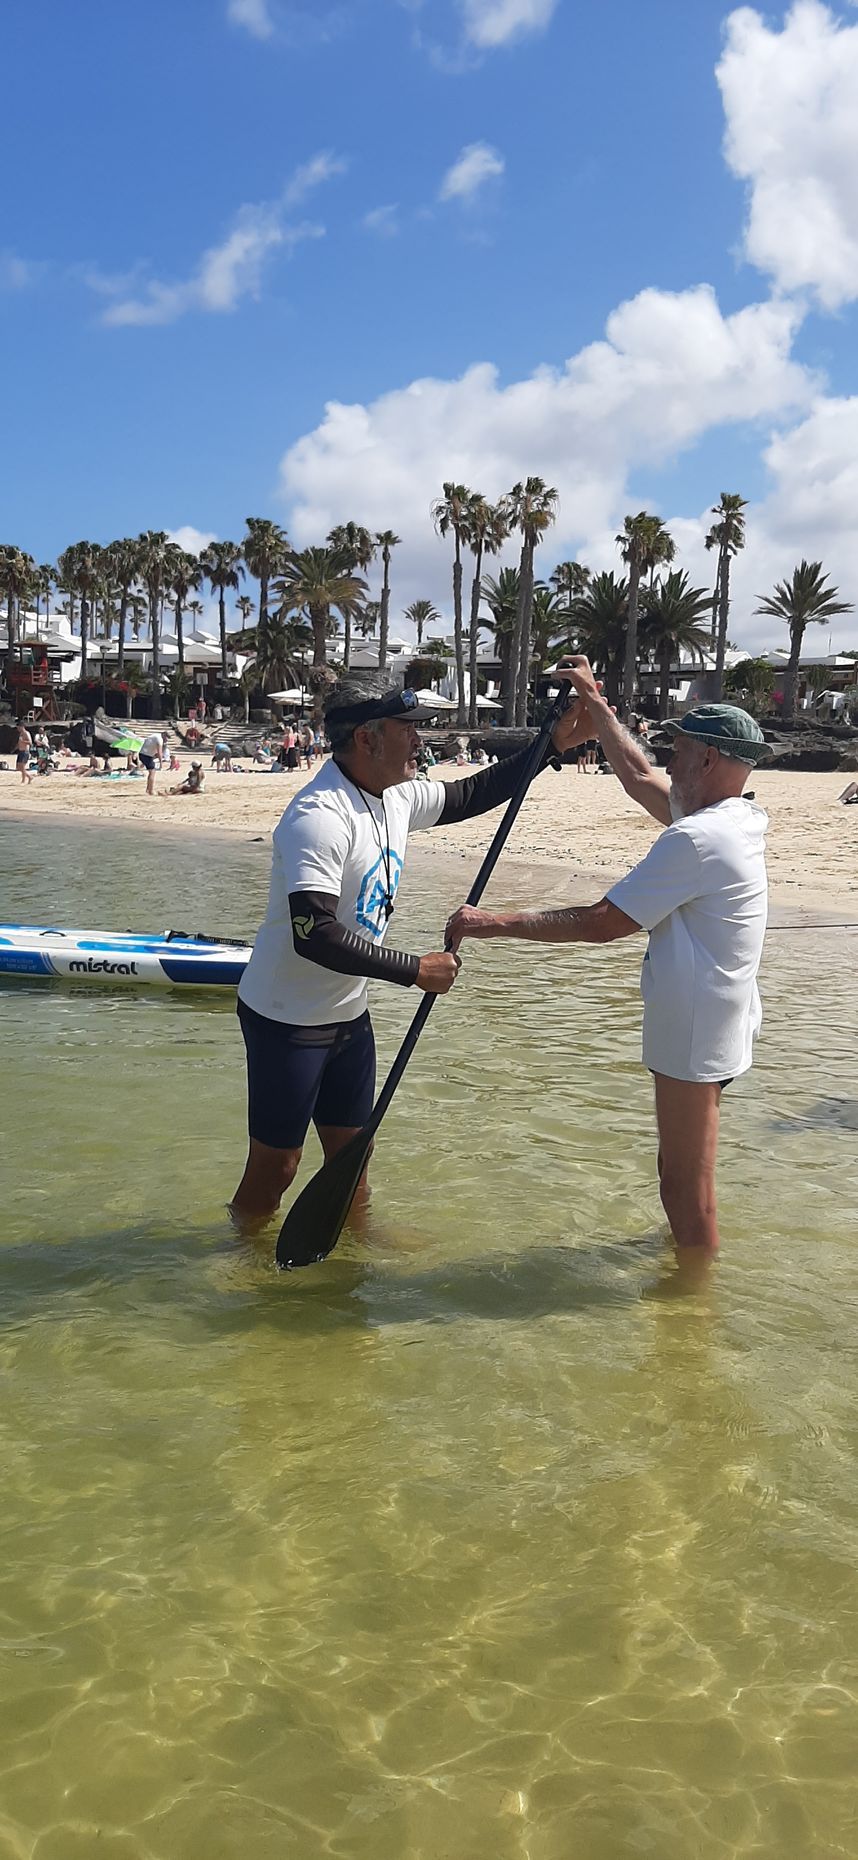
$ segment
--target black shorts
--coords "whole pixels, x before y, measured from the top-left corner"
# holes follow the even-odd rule
[[[145,769],[149,772],[154,771],[156,764],[156,758],[141,751],[139,754],[139,759]]]
[[[21,751],[16,754],[16,768],[28,767],[30,759],[30,751]]]
[[[355,1021],[305,1027],[263,1017],[239,999],[237,1009],[247,1054],[249,1136],[275,1149],[301,1149],[311,1121],[318,1127],[360,1128],[367,1122],[374,1103],[376,1067],[374,1036],[368,1011]]]

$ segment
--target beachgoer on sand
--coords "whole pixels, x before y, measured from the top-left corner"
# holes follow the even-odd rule
[[[231,1207],[235,1220],[246,1232],[262,1226],[273,1214],[297,1170],[310,1121],[317,1127],[326,1158],[334,1155],[367,1120],[375,1095],[375,1046],[367,1004],[367,980],[376,979],[441,995],[450,990],[458,972],[458,958],[442,950],[421,955],[383,947],[401,876],[409,832],[463,821],[496,808],[513,794],[529,749],[451,784],[416,780],[420,740],[416,726],[433,714],[420,707],[416,694],[346,675],[332,690],[325,711],[332,756],[290,803],[275,830],[268,911],[239,987],[238,1011],[247,1053],[250,1146],[246,1167]],[[554,729],[555,748],[563,751],[572,739],[570,718],[563,716]]]
[[[32,779],[29,768],[31,753],[33,744],[31,734],[22,721],[18,726],[16,749],[16,768],[20,774],[22,785],[27,785],[31,783]]]
[[[139,753],[139,758],[147,774],[146,793],[150,798],[155,792],[155,772],[162,767],[166,745],[166,737],[158,732],[147,735],[143,740]]]
[[[198,760],[192,760],[188,773],[184,781],[170,790],[171,795],[200,794],[205,793],[205,775],[202,762]]]
[[[231,747],[227,742],[219,741],[215,742],[211,765],[219,772],[232,772],[232,752]]]
[[[598,902],[585,907],[501,914],[461,906],[446,926],[456,950],[465,938],[511,937],[540,942],[605,944],[647,930],[650,939],[642,966],[643,1063],[654,1075],[661,1199],[678,1247],[711,1256],[718,1247],[715,1177],[722,1089],[750,1066],[762,1015],[757,980],[766,924],[765,813],[741,794],[753,766],[768,751],[761,729],[747,713],[730,705],[701,705],[666,727],[675,739],[666,774],[651,765],[644,750],[621,725],[602,696],[586,658],[570,658],[572,682],[587,708],[575,707],[581,731],[596,730],[604,752],[626,791],[665,828],[644,859]]]

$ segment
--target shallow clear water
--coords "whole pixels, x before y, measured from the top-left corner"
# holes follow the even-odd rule
[[[856,1855],[858,1452],[856,1337],[855,937],[817,931],[770,938],[764,973],[766,1025],[756,1070],[726,1096],[720,1181],[724,1253],[708,1292],[673,1300],[654,1184],[649,1085],[638,1064],[637,950],[542,952],[491,944],[471,954],[454,997],[438,1004],[378,1143],[372,1240],[345,1239],[325,1267],[286,1277],[271,1269],[272,1241],[247,1253],[230,1236],[222,1210],[243,1163],[243,1057],[230,1003],[10,984],[2,990],[4,1147],[0,1168],[0,1422],[3,1555],[0,1561],[0,1855],[3,1860],[280,1860],[589,1860]],[[76,924],[252,932],[267,889],[267,846],[40,826],[1,828],[2,916]],[[393,927],[402,946],[429,945],[471,872],[416,852]],[[376,989],[376,1023],[388,1058],[415,1004],[410,995]],[[523,898],[527,877],[506,868],[491,895]]]

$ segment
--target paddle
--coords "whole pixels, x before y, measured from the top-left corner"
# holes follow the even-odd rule
[[[398,1086],[437,997],[426,993],[414,1016],[369,1119],[344,1148],[322,1166],[296,1199],[281,1228],[276,1250],[277,1265],[288,1270],[323,1261],[335,1247],[372,1148],[374,1137]],[[568,685],[564,684],[531,747],[515,789],[466,900],[469,905],[476,905],[484,892],[531,783],[544,762],[552,730],[568,700]]]

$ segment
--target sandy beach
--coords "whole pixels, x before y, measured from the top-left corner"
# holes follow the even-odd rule
[[[160,773],[155,799],[147,800],[143,778],[90,777],[64,770],[22,787],[14,770],[0,771],[0,819],[19,820],[60,817],[77,822],[124,822],[137,831],[153,826],[191,833],[226,833],[252,837],[270,835],[288,801],[312,777],[305,771],[272,776],[265,771],[206,775],[206,792],[201,797],[169,796],[169,788],[182,780],[191,757],[183,755],[181,773]],[[749,786],[769,815],[768,864],[773,900],[781,905],[837,912],[858,906],[858,809],[841,806],[836,799],[850,778],[842,773],[798,773],[756,770]],[[595,895],[642,857],[658,829],[625,794],[614,777],[565,769],[542,774],[525,802],[504,856],[506,860],[567,868],[578,898],[585,880],[595,884]],[[422,855],[456,857],[476,867],[496,825],[495,815],[420,836]],[[435,778],[454,780],[464,772],[451,763],[432,771]]]

